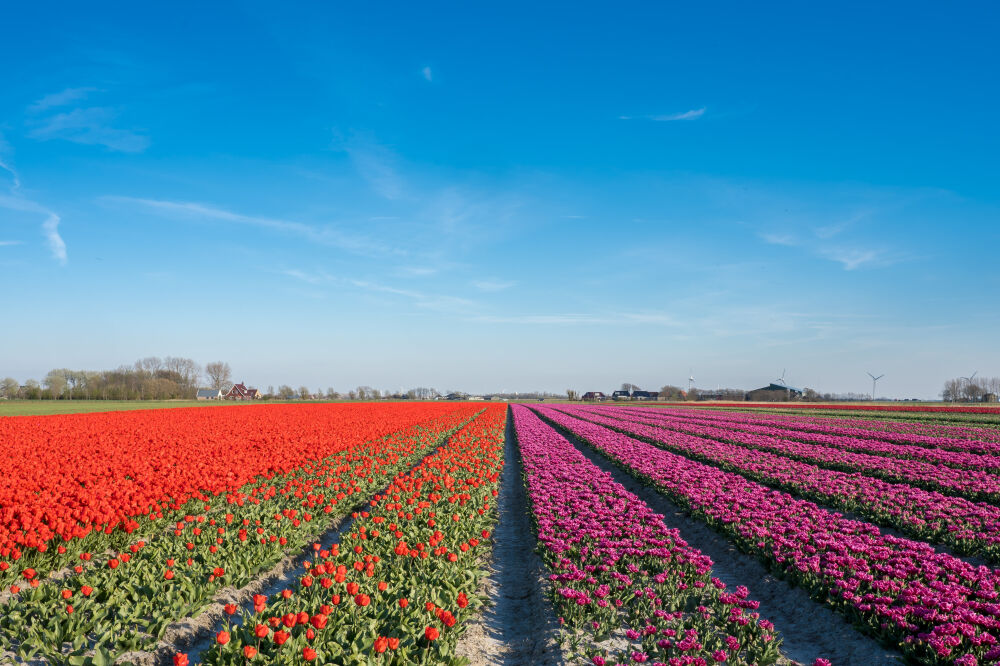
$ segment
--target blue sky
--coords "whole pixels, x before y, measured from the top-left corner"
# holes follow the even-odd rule
[[[158,6],[25,4],[5,11],[0,37],[0,254],[5,283],[0,296],[0,375],[41,378],[51,367],[108,368],[151,354],[229,361],[238,377],[255,384],[386,388],[608,390],[627,380],[648,388],[685,383],[691,368],[701,387],[762,385],[786,368],[789,383],[830,391],[867,391],[866,370],[887,374],[879,388],[896,397],[935,397],[949,376],[1000,373],[997,246],[1000,241],[1000,134],[997,125],[1000,12],[988,3],[768,3],[567,3],[312,5],[182,2]]]

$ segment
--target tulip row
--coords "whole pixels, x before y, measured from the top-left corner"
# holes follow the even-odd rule
[[[268,598],[260,594],[249,608],[217,634],[215,645],[201,656],[204,664],[229,665],[256,661],[269,664],[295,664],[312,661],[347,665],[376,664],[453,664],[455,646],[465,620],[483,604],[478,592],[492,530],[499,516],[495,506],[503,460],[504,405],[490,405],[482,415],[450,438],[448,443],[410,471],[395,477],[385,493],[375,495],[366,510],[356,514],[349,533],[328,550],[315,545],[315,559],[306,563],[306,571],[294,586]],[[184,664],[188,655],[178,655],[178,661]]]
[[[981,414],[995,416],[1000,413],[1000,409],[993,407],[977,407],[967,406],[887,405],[837,404],[767,403],[712,403],[713,408],[726,408],[770,410],[776,409],[803,412],[827,412],[840,413],[859,412],[898,413],[902,414],[921,413],[940,415]],[[672,403],[668,402],[659,404],[682,406],[686,403]]]
[[[646,419],[650,422],[661,423],[667,427],[693,425],[712,427],[716,426],[735,431],[818,444],[822,446],[866,453],[880,456],[919,460],[934,464],[941,464],[957,468],[971,469],[1000,470],[1000,453],[975,453],[968,451],[947,450],[943,448],[927,448],[938,445],[925,442],[919,444],[888,442],[877,439],[860,438],[844,433],[821,433],[791,429],[789,426],[775,427],[767,423],[760,423],[737,416],[729,418],[719,418],[714,413],[707,418],[688,412],[669,412],[653,409],[605,408],[602,412],[620,414],[632,414],[636,418]],[[981,441],[975,445],[984,445]]]
[[[286,555],[309,544],[335,520],[348,514],[357,504],[385,486],[395,474],[405,471],[481,410],[475,407],[451,408],[451,412],[389,436],[350,446],[346,451],[309,462],[288,473],[264,475],[225,497],[226,513],[209,513],[210,504],[174,524],[174,529],[108,557],[89,558],[95,566],[77,565],[77,571],[67,578],[42,580],[32,568],[21,570],[21,584],[12,586],[0,613],[0,650],[26,660],[40,654],[55,663],[77,660],[92,649],[115,657],[125,652],[152,648],[170,623],[199,612],[222,587],[242,588]],[[340,433],[330,432],[326,438],[336,440]]]
[[[653,414],[718,422],[762,425],[785,429],[795,432],[819,433],[890,442],[906,445],[915,445],[936,449],[981,453],[1000,454],[1000,431],[983,428],[960,428],[952,426],[931,426],[893,422],[865,421],[850,419],[821,419],[808,416],[742,412],[651,408],[632,408]]]
[[[0,586],[12,584],[22,568],[33,568],[41,575],[75,564],[80,553],[119,550],[146,538],[204,503],[236,490],[258,476],[288,473],[310,460],[320,459],[446,413],[454,406],[426,403],[397,405],[275,405],[205,409],[197,408],[47,416],[0,418],[0,568]]]
[[[978,470],[962,470],[915,460],[905,460],[854,452],[728,429],[690,423],[672,422],[668,424],[657,421],[659,427],[736,444],[757,450],[769,451],[794,459],[833,469],[860,473],[893,482],[909,484],[972,500],[1000,504],[1000,475]],[[630,419],[652,422],[633,415]]]
[[[973,554],[1000,564],[1000,508],[902,484],[886,482],[859,474],[829,470],[771,453],[655,427],[642,422],[625,420],[632,410],[621,419],[606,417],[610,410],[591,410],[560,407],[563,412],[650,442],[660,447],[741,475],[752,480],[795,493],[824,505],[853,512],[873,522],[898,529],[918,539],[947,544],[962,554]]]
[[[954,663],[965,665],[1000,659],[1000,572],[971,565],[955,557],[938,553],[926,544],[881,534],[874,525],[852,520],[743,478],[671,453],[602,426],[578,419],[554,409],[539,407],[538,412],[591,444],[632,474],[652,482],[655,487],[734,540],[740,546],[856,622],[874,636],[899,647],[909,658],[925,664]]]
[[[583,652],[596,665],[649,661],[674,664],[713,663],[773,664],[779,656],[778,641],[772,625],[754,612],[758,605],[743,586],[732,593],[725,591],[725,583],[711,576],[712,560],[685,543],[677,530],[666,527],[661,516],[585,458],[571,444],[524,406],[514,405],[512,409],[528,492],[544,560],[551,571],[554,602],[572,644],[571,653]]]

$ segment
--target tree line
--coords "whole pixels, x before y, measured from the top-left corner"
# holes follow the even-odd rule
[[[941,394],[943,400],[951,402],[984,402],[990,395],[994,401],[1000,393],[1000,377],[977,377],[974,373],[972,377],[960,377],[947,380]]]
[[[232,372],[228,363],[219,361],[208,363],[203,367],[190,358],[168,356],[164,358],[150,356],[137,360],[132,366],[124,365],[112,370],[96,371],[59,368],[49,371],[42,380],[28,379],[22,384],[12,377],[0,379],[0,397],[8,399],[124,400],[193,399],[202,379],[206,379],[212,388],[224,389],[231,385]]]

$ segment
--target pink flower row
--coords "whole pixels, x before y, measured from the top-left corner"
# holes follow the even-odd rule
[[[565,439],[524,406],[511,405],[529,496],[544,560],[550,570],[556,608],[570,631],[589,636],[585,655],[596,665],[631,662],[690,663],[771,664],[780,656],[773,625],[760,619],[745,587],[728,594],[722,581],[711,577],[712,560],[688,544],[639,498],[589,461]],[[618,644],[617,656],[608,655],[608,645]]]
[[[978,428],[842,418],[824,418],[798,414],[790,415],[755,412],[738,412],[701,409],[641,408],[645,411],[723,422],[738,422],[765,425],[802,432],[823,433],[950,450],[1000,455],[1000,431],[984,428]]]
[[[538,407],[536,411],[586,440],[635,475],[652,481],[657,488],[733,539],[739,545],[838,610],[855,619],[875,636],[895,642],[913,660],[935,664],[946,660],[969,665],[1000,658],[1000,574],[985,567],[975,567],[953,556],[937,553],[927,544],[881,534],[875,525],[852,520],[731,473],[668,452],[605,427],[572,417],[553,408]]]
[[[857,472],[891,481],[911,484],[978,501],[1000,502],[1000,476],[979,470],[962,470],[915,460],[905,460],[854,452],[725,428],[678,421],[667,423],[661,420],[645,418],[630,411],[630,419],[685,433],[729,442],[844,471]]]
[[[976,453],[968,451],[947,450],[945,443],[906,443],[886,442],[881,439],[855,436],[847,429],[828,428],[833,432],[825,433],[796,429],[786,425],[776,426],[750,418],[744,418],[742,414],[725,414],[685,411],[681,412],[652,409],[617,408],[618,412],[640,413],[646,418],[658,420],[667,423],[688,423],[711,425],[776,437],[815,443],[825,446],[905,459],[913,459],[960,468],[1000,470],[1000,447],[993,453]],[[932,442],[934,438],[926,438]]]
[[[830,470],[782,456],[719,441],[698,437],[637,422],[606,417],[604,411],[560,407],[564,412],[625,433],[650,440],[670,450],[742,475],[753,480],[794,492],[825,505],[859,514],[869,520],[899,529],[917,538],[947,544],[966,554],[975,554],[1000,563],[1000,508],[898,483],[891,483],[859,474]]]

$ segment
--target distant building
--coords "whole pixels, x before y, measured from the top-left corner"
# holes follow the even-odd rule
[[[626,390],[617,390],[612,393],[611,400],[629,400],[631,397],[631,393]]]
[[[767,386],[757,389],[749,391],[746,396],[746,400],[751,401],[775,402],[801,398],[804,390],[772,382]]]
[[[467,400],[472,401],[483,401],[485,397],[478,395],[472,395],[467,397]]]
[[[651,391],[636,390],[632,392],[632,399],[635,400],[649,401],[650,400],[657,400],[659,396],[658,392]]]
[[[985,393],[983,397],[982,401],[988,403],[998,403],[998,395],[995,393]]]
[[[222,398],[223,394],[221,390],[217,389],[198,389],[196,396],[196,400],[217,400]]]
[[[255,388],[249,388],[242,383],[234,384],[231,389],[222,395],[223,398],[229,400],[251,400],[258,399],[260,395],[259,391]]]
[[[602,392],[596,391],[590,391],[583,394],[582,399],[584,401],[602,401],[606,400],[606,395]]]
[[[457,393],[449,393],[445,398],[446,400],[450,400],[454,401],[463,400],[463,396],[461,394]]]

